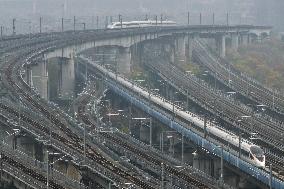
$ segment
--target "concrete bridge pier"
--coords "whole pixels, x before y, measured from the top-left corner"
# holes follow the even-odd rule
[[[161,54],[162,52],[163,56],[168,57],[171,63],[174,63],[175,61],[175,48],[173,43],[169,42],[163,42],[159,43],[161,44]]]
[[[73,92],[74,94],[75,72],[75,67],[74,56],[69,57],[71,58],[60,58],[59,61],[59,73],[60,75],[58,83],[59,85],[59,94],[62,99],[72,99],[74,95]]]
[[[217,176],[218,172],[218,167],[220,167],[220,162],[210,157],[206,157],[205,155],[194,154],[193,159],[193,167],[202,171],[212,176]]]
[[[48,157],[49,160],[49,167],[50,169],[54,169],[60,172],[70,178],[79,182],[81,179],[81,173],[78,167],[75,166],[72,162],[67,159],[63,158],[64,154],[58,153],[49,149],[46,148],[48,147],[43,147],[43,152],[42,150],[43,155],[42,160],[43,162],[47,162],[47,157]],[[52,176],[54,175],[50,175],[51,180],[52,178]],[[47,155],[47,151],[48,152],[48,156]]]
[[[149,129],[146,125],[142,124],[139,126],[140,133],[139,131],[139,136],[140,140],[146,143],[149,143],[150,138],[149,140],[150,133]]]
[[[174,48],[175,52],[174,53],[175,57],[175,61],[173,61],[177,64],[184,64],[186,60],[186,53],[187,55],[186,48],[186,36],[182,35],[178,35],[175,37],[174,44]]]
[[[248,45],[250,41],[249,36],[248,34],[243,34],[239,37],[241,38],[240,42],[241,40],[241,45],[245,45],[244,46]]]
[[[117,69],[119,73],[128,75],[129,74],[131,73],[132,61],[131,51],[129,47],[119,47],[119,49],[117,57]]]
[[[134,43],[136,44],[132,45],[130,49],[131,53],[131,61],[133,64],[131,66],[131,70],[132,72],[134,68],[135,70],[134,66],[139,65],[141,65],[142,61],[142,57],[144,53],[143,52],[144,48],[144,44],[142,43]]]
[[[239,44],[239,34],[238,33],[235,33],[231,34],[231,48],[234,50],[238,50]]]
[[[222,58],[224,58],[226,55],[226,39],[225,35],[220,35],[214,39],[216,40],[217,51]]]
[[[40,96],[47,100],[48,100],[49,96],[48,95],[48,73],[47,68],[48,60],[44,60],[41,62],[29,69],[31,74],[31,86],[35,87],[40,94]]]
[[[29,86],[33,86],[32,77],[32,71],[30,67],[31,66],[26,66],[25,78],[26,82]]]
[[[17,136],[15,142],[15,148],[13,149],[19,149],[19,150],[24,152],[32,158],[36,158],[35,159],[39,158],[40,149],[38,144],[32,138],[25,136]]]
[[[58,161],[54,164],[54,168],[59,171],[63,173],[73,180],[80,181],[82,177],[81,178],[81,174],[78,168],[67,160],[66,161],[62,160],[64,161]],[[59,158],[61,157],[54,157],[56,158],[52,158],[51,162],[55,162]]]
[[[181,34],[183,35],[178,35],[175,37],[174,44],[174,57],[175,63],[180,64],[186,64],[190,63],[192,58],[193,44],[194,41],[197,36],[196,36],[193,34],[185,34],[187,35]]]
[[[186,51],[187,52],[186,57],[186,63],[191,63],[192,61],[193,45],[194,41],[197,36],[196,36],[192,34],[188,34],[187,36]]]

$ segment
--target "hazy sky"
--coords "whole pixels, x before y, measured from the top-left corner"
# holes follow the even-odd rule
[[[15,18],[17,19],[18,28],[30,28],[26,25],[30,20],[33,22],[32,29],[37,28],[39,17],[42,16],[46,25],[55,25],[52,27],[60,27],[60,21],[61,17],[65,17],[66,27],[71,25],[70,21],[74,15],[83,22],[86,22],[89,27],[94,21],[94,17],[99,15],[100,22],[103,26],[105,21],[105,16],[113,16],[113,19],[117,19],[117,15],[122,13],[124,20],[136,19],[140,19],[144,18],[146,14],[153,15],[162,13],[166,18],[181,22],[185,22],[187,17],[187,10],[191,15],[191,23],[196,24],[199,20],[199,13],[202,12],[203,22],[208,24],[212,22],[212,14],[215,13],[217,22],[224,25],[226,18],[226,13],[229,12],[230,16],[230,23],[235,24],[265,24],[274,25],[278,28],[282,28],[284,24],[283,18],[284,0],[0,0],[0,24],[6,26],[7,29],[11,28],[12,19]]]

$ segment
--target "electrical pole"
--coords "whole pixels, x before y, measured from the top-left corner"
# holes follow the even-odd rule
[[[223,144],[221,147],[221,171],[220,180],[223,187],[223,183],[224,179],[223,181],[224,177],[224,170],[223,157]]]
[[[162,131],[161,136],[161,150],[163,154],[164,151],[164,135]]]
[[[40,33],[42,33],[42,17],[40,17]]]
[[[64,18],[61,18],[61,27],[63,33],[64,30]]]
[[[186,99],[187,97],[186,102],[186,110],[189,111],[189,99],[188,95],[189,97],[189,93],[188,89],[186,90],[187,94]]]
[[[199,22],[201,26],[202,24],[202,13],[200,13]]]
[[[128,125],[129,135],[131,135],[131,126],[132,122],[131,124],[132,116],[132,101],[130,102],[129,111],[129,121]]]
[[[206,140],[207,136],[207,118],[205,114],[204,119],[204,137]]]
[[[122,30],[122,16],[123,15],[119,14],[119,20],[121,27]]]
[[[182,154],[181,159],[182,157],[182,163],[184,163],[184,133],[182,131]]]
[[[150,116],[150,147],[152,147],[152,118]]]
[[[163,14],[161,14],[160,19],[160,20],[161,25],[163,21]]]
[[[226,20],[227,23],[227,26],[229,26],[229,13],[227,13],[226,18],[227,22]]]
[[[164,165],[165,164],[161,163],[161,189],[164,189]]]
[[[105,27],[106,29],[108,25],[108,21],[109,17],[107,15],[105,18]]]
[[[213,18],[212,22],[214,26],[215,24],[215,13],[213,13],[213,17],[212,20]]]
[[[3,26],[1,26],[1,37],[3,37]]]
[[[75,33],[76,30],[76,17],[74,15],[73,22],[73,29]]]
[[[49,151],[47,151],[47,179],[46,177],[47,181],[46,184],[46,188],[49,189]]]
[[[84,124],[84,164],[86,160],[86,124]]]
[[[83,25],[83,30],[86,30],[86,23],[82,23]]]
[[[96,19],[96,29],[99,29],[99,16],[97,16]]]
[[[16,19],[14,17],[13,22],[13,28],[12,26],[13,30],[13,35],[16,35],[16,30],[15,25]]]
[[[2,181],[2,176],[3,164],[2,157],[3,159],[2,149],[0,152],[0,181]],[[1,187],[3,186],[1,185],[0,185]]]
[[[239,158],[241,158],[241,139],[242,141],[241,136],[241,132],[239,128]]]
[[[272,189],[272,164],[270,164],[269,167],[269,188]]]
[[[187,22],[189,26],[190,23],[190,13],[188,11],[187,16]]]
[[[155,23],[157,27],[158,24],[158,16],[156,14],[155,19]]]

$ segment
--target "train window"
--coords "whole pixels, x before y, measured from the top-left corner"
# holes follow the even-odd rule
[[[253,160],[254,159],[251,153],[249,153],[249,158]]]
[[[262,149],[260,147],[256,146],[251,146],[250,150],[251,152],[259,161],[263,162],[264,160],[264,153]]]
[[[251,153],[256,156],[259,157],[263,156],[264,154],[263,150],[258,146],[251,146],[250,149]]]

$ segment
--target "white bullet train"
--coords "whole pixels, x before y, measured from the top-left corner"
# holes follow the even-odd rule
[[[175,26],[177,22],[171,21],[166,20],[161,22],[161,21],[149,20],[145,20],[147,21],[136,21],[122,22],[122,27],[120,22],[114,22],[108,25],[107,28],[108,29],[112,29],[129,28],[139,28],[144,27],[161,26]]]
[[[258,146],[253,144],[245,140],[241,140],[241,147],[243,156],[247,162],[249,162],[257,167],[261,168],[265,168],[265,158],[264,151]],[[224,143],[228,143],[232,147],[238,151],[239,141],[239,137],[236,135],[223,129],[212,123],[207,123],[206,128],[207,132],[216,137]],[[103,73],[108,75],[111,78],[115,80],[124,86],[134,91],[139,94],[145,98],[149,98],[149,94],[148,91],[138,86],[134,85],[126,79],[121,76],[120,75],[116,77],[116,75],[103,67],[99,65],[94,63],[92,60],[82,56],[79,57],[91,63],[99,70]],[[204,121],[197,115],[187,111],[183,111],[182,109],[175,105],[175,114],[184,119],[191,122],[199,128],[204,129]],[[150,94],[150,97],[153,102],[169,111],[173,111],[173,105],[162,97],[156,96]]]

